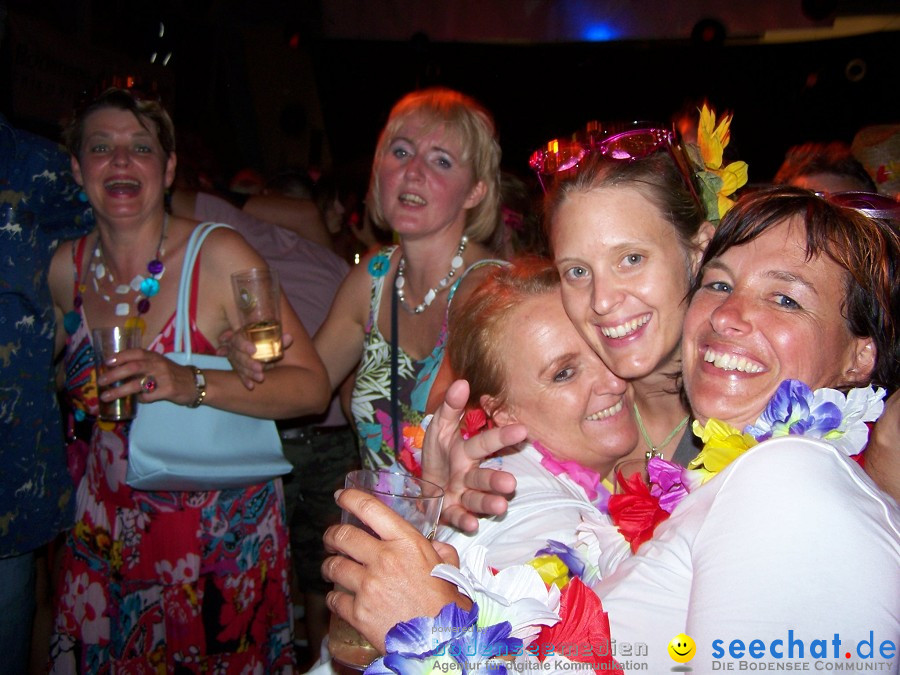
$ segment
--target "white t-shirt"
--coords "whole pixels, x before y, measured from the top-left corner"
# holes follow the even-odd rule
[[[516,477],[517,487],[515,494],[509,502],[507,511],[503,516],[480,519],[477,533],[469,534],[447,527],[439,528],[437,539],[452,545],[461,553],[472,545],[483,545],[487,550],[487,562],[498,569],[531,561],[538,550],[544,549],[551,538],[573,548],[576,541],[576,531],[585,516],[595,520],[599,515],[597,509],[590,501],[584,489],[564,474],[556,476],[541,465],[542,454],[529,443],[519,444],[518,450],[490,458],[481,466],[508,471]]]
[[[620,662],[648,663],[650,672],[661,673],[678,666],[667,653],[668,642],[683,632],[696,642],[696,655],[687,665],[701,673],[718,671],[750,669],[763,663],[790,664],[799,661],[799,643],[803,643],[803,658],[809,660],[825,650],[821,663],[809,663],[809,670],[832,670],[832,665],[877,664],[880,672],[898,672],[899,656],[881,643],[890,641],[897,646],[900,635],[900,509],[891,498],[880,492],[855,462],[827,443],[801,437],[785,437],[763,442],[737,459],[710,482],[685,498],[669,519],[658,527],[653,538],[595,587],[609,616]],[[634,656],[644,644],[647,656]],[[871,640],[873,658],[860,658],[868,654]]]

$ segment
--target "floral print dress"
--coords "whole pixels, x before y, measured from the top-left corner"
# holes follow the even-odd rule
[[[82,474],[77,486],[75,526],[67,535],[62,551],[50,658],[52,672],[119,673],[255,673],[292,672],[294,664],[288,578],[289,550],[280,480],[238,489],[203,492],[152,492],[132,490],[125,482],[128,454],[128,423],[94,421]],[[66,388],[77,418],[89,419],[97,414],[96,374],[88,327],[82,312],[79,321],[67,319]],[[196,284],[192,290],[191,335],[193,352],[214,353],[213,347],[195,325]],[[173,350],[174,315],[149,348],[161,353]],[[83,239],[76,248],[75,263],[78,270],[84,247]],[[190,430],[185,430],[185,452],[190,452]]]
[[[364,468],[389,470],[406,474],[415,463],[411,458],[401,462],[400,453],[409,454],[414,450],[410,447],[395,449],[392,430],[390,384],[391,380],[391,345],[378,328],[379,312],[389,259],[398,247],[392,246],[381,250],[375,258],[368,268],[373,275],[369,319],[366,327],[364,351],[357,373],[351,400],[351,410],[360,439],[360,450]],[[444,356],[447,333],[447,318],[445,317],[436,345],[428,356],[421,360],[415,360],[398,347],[398,393],[401,431],[410,427],[418,427],[422,420],[430,391]],[[456,284],[449,291],[455,292]]]

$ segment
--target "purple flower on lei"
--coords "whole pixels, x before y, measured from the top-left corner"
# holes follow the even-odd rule
[[[839,428],[842,420],[842,410],[830,401],[818,402],[814,401],[814,393],[807,385],[798,380],[785,380],[780,385],[765,410],[756,423],[745,428],[745,433],[749,433],[761,442],[770,438],[791,435],[806,435],[817,438],[823,438],[826,434]]]
[[[477,604],[474,604],[471,610],[467,611],[452,603],[445,606],[436,617],[419,617],[399,623],[389,630],[385,638],[385,645],[387,653],[396,653],[408,656],[426,657],[437,653],[440,646],[450,641],[455,636],[471,628],[476,623],[478,612]]]
[[[387,654],[369,665],[364,675],[424,675],[433,671],[437,662],[454,663],[455,669],[463,672],[488,672],[505,675],[506,669],[502,663],[489,661],[492,657],[521,652],[523,644],[522,639],[510,637],[511,623],[505,622],[482,628],[477,628],[478,607],[476,602],[468,612],[451,603],[443,608],[437,617],[419,617],[396,625],[386,635],[385,643]]]
[[[547,540],[548,546],[540,550],[535,554],[536,556],[549,555],[555,555],[565,564],[569,571],[570,575],[575,576],[583,580],[586,567],[585,563],[577,551],[558,541],[554,540]]]
[[[670,514],[690,491],[693,483],[690,479],[686,469],[677,464],[654,456],[648,463],[647,469],[651,486],[650,491],[651,495],[659,500],[659,506]]]

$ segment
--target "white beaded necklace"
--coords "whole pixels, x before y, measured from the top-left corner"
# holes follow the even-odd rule
[[[94,291],[109,304],[112,300],[111,296],[101,290],[99,282],[104,280],[113,287],[117,295],[124,296],[133,292],[137,294],[134,301],[138,316],[147,312],[150,306],[150,298],[158,294],[160,286],[159,282],[162,278],[166,269],[162,261],[165,252],[164,243],[169,222],[169,215],[165,214],[159,241],[157,246],[156,255],[147,265],[148,276],[138,274],[127,284],[117,284],[110,269],[105,264],[101,240],[99,233],[97,238],[89,268]],[[127,302],[117,302],[115,306],[115,312],[117,316],[126,316],[130,313],[131,303]]]
[[[404,276],[406,264],[405,256],[401,256],[398,266],[395,282],[395,288],[400,305],[403,309],[412,314],[419,314],[432,304],[439,293],[447,288],[458,269],[462,266],[464,261],[462,256],[468,241],[467,236],[463,235],[461,239],[456,253],[451,262],[451,267],[447,275],[440,280],[437,285],[427,291],[422,302],[414,308],[406,304],[404,289],[406,281]]]

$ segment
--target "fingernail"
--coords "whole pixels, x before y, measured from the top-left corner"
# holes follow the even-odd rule
[[[334,499],[337,500],[341,494],[344,490],[345,489],[341,488],[337,490],[336,490],[334,494]]]
[[[117,361],[117,356],[113,356],[106,360],[106,365],[111,366],[112,366],[116,365]]]

